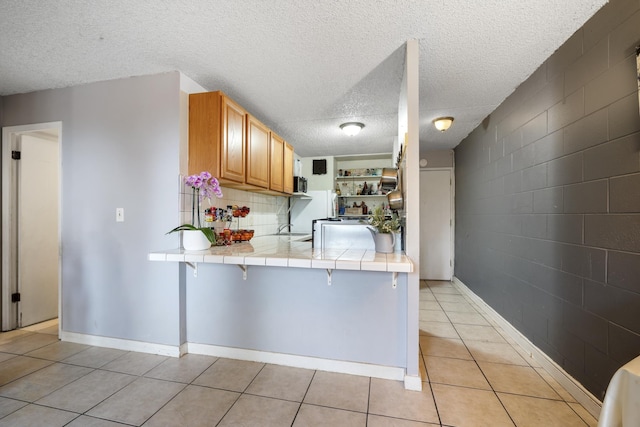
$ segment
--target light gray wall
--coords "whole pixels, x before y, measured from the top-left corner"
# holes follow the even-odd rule
[[[640,354],[640,125],[634,49],[640,39],[640,2],[636,0],[612,0],[580,29],[456,148],[456,259],[455,274],[475,292],[597,397],[602,398],[611,377],[617,368]]]
[[[180,345],[179,292],[179,266],[174,263],[147,262],[147,252],[178,246],[178,235],[164,236],[165,232],[177,225],[179,158],[179,72],[109,81],[61,89],[50,90],[2,97],[2,127],[62,120],[62,329],[66,331],[171,345]],[[118,206],[125,209],[125,223],[115,223],[115,210]],[[42,206],[44,216],[48,206]]]
[[[326,269],[314,269],[265,267],[249,267],[247,280],[243,282],[241,269],[234,265],[213,265],[199,264],[197,279],[188,273],[187,314],[188,342],[283,353],[406,368],[407,338],[407,274],[399,274],[397,289],[391,287],[392,273],[333,270],[332,285],[328,287]]]
[[[454,166],[454,150],[434,150],[432,151],[424,151],[420,153],[420,160],[424,159],[427,160],[427,164],[426,168],[450,168]]]

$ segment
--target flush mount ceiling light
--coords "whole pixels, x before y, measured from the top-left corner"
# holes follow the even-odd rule
[[[359,122],[348,122],[340,125],[340,127],[346,135],[350,136],[354,136],[358,134],[362,129],[364,126],[364,124]]]
[[[449,129],[454,119],[453,117],[441,117],[439,118],[438,118],[433,121],[434,125],[439,131],[443,132]]]

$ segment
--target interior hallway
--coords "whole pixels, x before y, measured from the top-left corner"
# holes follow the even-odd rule
[[[422,392],[405,391],[401,382],[188,354],[179,359],[57,341],[57,321],[0,334],[0,426],[90,426],[94,427],[131,425],[158,426],[350,426],[384,427],[473,426],[597,426],[596,420],[546,373],[449,282],[422,282],[420,292],[420,346],[424,384]]]

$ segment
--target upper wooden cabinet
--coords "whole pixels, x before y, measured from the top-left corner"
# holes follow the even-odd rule
[[[246,112],[237,104],[221,92],[194,93],[189,96],[189,173],[193,174],[208,170],[213,176],[218,178],[221,184],[245,183],[245,174]]]
[[[284,188],[283,162],[284,160],[284,140],[276,134],[272,132],[271,135],[271,164],[270,183],[269,188],[274,191],[283,192]]]
[[[269,188],[270,156],[271,147],[270,140],[270,132],[268,128],[252,116],[247,114],[247,135],[246,158],[246,183],[267,189]]]
[[[293,147],[289,144],[285,142],[284,145],[283,168],[283,177],[284,181],[283,186],[283,192],[287,194],[293,194],[293,181],[294,155],[294,151]]]
[[[189,95],[189,155],[188,170],[189,174],[197,174],[203,171],[208,171],[219,180],[220,184],[227,187],[275,195],[293,194],[293,148],[224,94],[218,91],[193,94]]]

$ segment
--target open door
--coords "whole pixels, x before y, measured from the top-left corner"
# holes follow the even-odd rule
[[[60,265],[59,220],[60,168],[59,127],[37,129],[43,125],[36,125],[36,130],[29,130],[29,126],[3,129],[3,143],[11,146],[3,148],[3,236],[2,330],[10,330],[57,318],[59,311]]]

